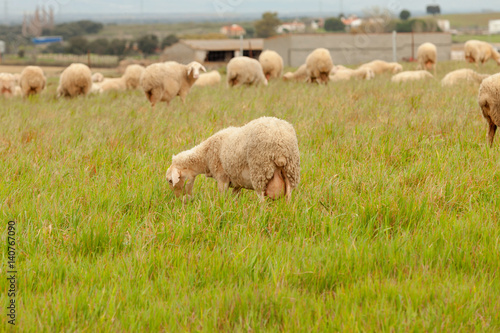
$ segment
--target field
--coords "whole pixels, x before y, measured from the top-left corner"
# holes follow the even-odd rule
[[[370,81],[320,86],[272,81],[268,87],[227,90],[226,86],[193,89],[184,105],[178,98],[168,107],[162,103],[152,111],[141,92],[112,93],[71,100],[55,100],[56,77],[50,79],[48,88],[41,96],[28,99],[1,99],[0,177],[0,240],[6,250],[8,220],[16,220],[17,322],[18,331],[39,332],[317,331],[500,331],[500,137],[491,149],[487,144],[485,121],[477,104],[478,86],[464,84],[452,89],[441,88],[438,81],[394,86],[386,75]],[[174,196],[164,178],[173,154],[188,149],[222,128],[241,125],[263,115],[280,117],[292,123],[297,132],[301,154],[301,182],[289,204],[283,200],[260,204],[255,192],[218,193],[215,181],[200,175],[195,184],[193,201],[184,204]],[[4,308],[0,325],[7,327],[7,252],[3,251],[0,302]],[[439,63],[438,77],[466,65],[462,61]],[[480,70],[492,74],[499,69],[492,61]]]
[[[488,29],[488,21],[500,19],[500,12],[492,12],[488,13],[478,13],[456,14],[447,14],[435,16],[435,18],[440,19],[449,20],[450,24],[453,29],[465,28],[482,29]],[[428,17],[434,17],[432,16],[425,16]]]
[[[495,34],[497,35],[453,35],[451,40],[455,43],[464,43],[472,39],[480,40],[491,43],[500,43],[500,34]]]

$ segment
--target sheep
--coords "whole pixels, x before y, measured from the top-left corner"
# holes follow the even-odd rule
[[[123,91],[127,89],[126,80],[122,77],[118,77],[120,78],[105,78],[102,82],[98,84],[99,88],[99,92],[114,91]]]
[[[478,103],[482,111],[484,117],[487,121],[489,126],[488,136],[490,147],[492,146],[496,130],[499,125],[500,127],[500,73],[497,73],[483,80],[479,88]]]
[[[294,73],[289,72],[285,73],[283,77],[283,80],[288,81],[299,81],[304,82],[306,81],[308,76],[307,75],[306,64],[302,64]]]
[[[92,74],[92,82],[97,83],[103,82],[104,78],[103,74],[99,72],[95,72],[97,73]]]
[[[0,95],[2,95],[6,97],[10,97],[14,95],[16,85],[15,84],[15,78],[13,74],[7,73],[0,73]]]
[[[102,86],[97,83],[92,83],[91,89],[90,89],[89,93],[94,94],[102,93],[103,91],[101,87]]]
[[[356,70],[345,68],[347,69],[336,70],[335,74],[330,74],[330,81],[335,82],[349,80],[352,78],[362,79],[367,80],[369,80],[375,77],[374,73],[371,69],[367,68],[356,69]]]
[[[214,70],[207,73],[201,74],[197,80],[195,81],[194,86],[213,86],[218,85],[221,81],[221,76],[217,70]]]
[[[244,84],[247,85],[258,85],[262,83],[267,86],[268,82],[264,74],[261,64],[255,59],[244,56],[240,56],[231,59],[227,65],[227,82],[230,87],[240,86]]]
[[[265,76],[267,80],[281,77],[283,72],[283,60],[281,56],[277,52],[270,50],[266,50],[261,53],[259,57],[259,61],[262,67]]]
[[[31,95],[35,95],[41,92],[45,88],[46,84],[46,78],[43,71],[40,67],[36,66],[28,66],[23,69],[20,76],[19,85],[21,89],[22,96],[26,97]]]
[[[350,68],[348,68],[342,65],[336,65],[334,66],[333,66],[331,71],[330,72],[330,76],[336,74],[336,72],[340,71],[341,70],[350,70]]]
[[[153,108],[160,101],[165,101],[168,105],[175,96],[179,96],[184,104],[187,95],[191,87],[198,78],[200,74],[200,70],[206,72],[206,69],[199,63],[195,61],[185,65],[174,62],[158,63],[150,65],[146,68],[141,76],[140,84],[147,98],[150,102]]]
[[[333,62],[330,53],[327,49],[322,48],[318,48],[311,52],[306,59],[307,81],[313,83],[318,83],[327,84],[329,81],[329,74],[333,67]]]
[[[393,76],[391,79],[392,82],[397,83],[413,81],[421,80],[435,77],[432,74],[425,70],[418,70],[416,71],[407,71],[399,73]]]
[[[377,75],[384,74],[382,73],[389,72],[395,74],[400,72],[404,69],[402,67],[399,63],[393,62],[388,62],[381,60],[375,60],[368,63],[362,65],[358,67],[359,69],[363,68],[367,68],[372,69],[376,76]]]
[[[492,45],[486,42],[475,40],[469,40],[464,44],[465,57],[466,61],[473,63],[475,62],[477,68],[481,64],[483,64],[491,58],[492,58],[496,61],[499,66],[500,64],[500,55],[492,46]]]
[[[418,69],[426,70],[425,69],[429,70],[433,68],[434,75],[436,75],[437,53],[437,49],[435,45],[431,43],[423,43],[418,47],[417,52]]]
[[[143,66],[136,64],[132,64],[127,67],[124,74],[122,76],[125,82],[126,88],[130,90],[138,88],[140,84],[140,80],[141,76],[145,69]]]
[[[165,175],[177,198],[186,195],[191,198],[193,185],[197,175],[204,174],[208,177],[213,177],[217,182],[219,191],[225,191],[231,186],[236,194],[243,188],[255,190],[262,203],[266,196],[274,200],[284,195],[290,201],[292,191],[298,184],[300,180],[300,160],[298,144],[295,130],[291,124],[283,120],[272,117],[262,117],[252,121],[241,127],[229,127],[216,133],[190,150],[184,151],[172,157],[172,162]]]
[[[92,87],[92,74],[88,66],[84,64],[78,63],[73,63],[62,72],[60,76],[60,80],[59,85],[57,89],[57,97],[74,97],[80,95],[87,95]]]
[[[462,81],[470,82],[474,82],[479,84],[486,78],[490,76],[489,74],[480,74],[470,69],[460,69],[451,72],[446,75],[441,81],[441,86],[451,86],[456,84]]]

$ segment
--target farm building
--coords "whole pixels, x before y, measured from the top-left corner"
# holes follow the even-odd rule
[[[171,60],[186,64],[192,61],[197,61],[202,63],[215,62],[227,62],[232,58],[240,55],[258,58],[263,49],[263,39],[246,39],[242,40],[236,39],[204,40],[193,40],[191,39],[181,40],[177,43],[168,47],[163,51],[163,55],[166,60]],[[241,49],[243,49],[243,54],[239,54]]]
[[[492,34],[496,34],[500,33],[500,20],[490,20],[489,23],[489,33]]]

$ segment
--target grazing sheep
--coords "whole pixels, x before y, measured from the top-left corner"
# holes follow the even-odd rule
[[[73,63],[62,72],[60,76],[60,80],[59,85],[57,89],[57,97],[74,97],[80,95],[87,95],[92,87],[92,74],[88,66],[84,64],[78,63]]]
[[[90,89],[89,93],[94,94],[102,93],[103,91],[100,84],[96,83],[92,83],[91,89]]]
[[[184,104],[187,95],[191,87],[198,78],[200,74],[200,70],[207,71],[199,62],[192,62],[187,65],[180,64],[175,62],[167,62],[165,63],[158,63],[148,66],[142,74],[140,84],[153,108],[158,101],[165,101],[168,105],[175,96],[179,96]]]
[[[480,86],[479,91],[478,102],[481,109],[484,117],[487,121],[489,126],[488,135],[490,146],[491,148],[497,127],[500,126],[500,73],[491,75],[491,76],[483,80]]]
[[[221,81],[221,76],[217,70],[212,70],[212,71],[200,75],[198,79],[195,81],[194,86],[213,86],[218,85]]]
[[[435,77],[432,74],[425,70],[418,70],[416,71],[407,71],[399,73],[395,75],[391,78],[391,81],[397,83],[413,81],[421,80]]]
[[[418,47],[417,52],[418,69],[427,70],[433,69],[434,75],[436,74],[437,54],[437,49],[435,45],[431,43],[423,43]]]
[[[306,64],[302,64],[294,73],[289,72],[285,73],[283,77],[283,80],[288,81],[297,81],[304,82],[306,81],[308,77],[307,75]]]
[[[176,196],[186,195],[191,196],[194,182],[197,175],[204,174],[208,177],[213,177],[217,181],[219,191],[225,191],[230,187],[234,188],[233,192],[239,192],[243,188],[255,190],[261,201],[265,201],[265,195],[275,200],[284,194],[289,201],[293,189],[297,186],[300,180],[300,159],[297,138],[293,126],[287,122],[273,117],[262,117],[248,123],[241,127],[231,127],[221,130],[193,148],[173,156],[171,165],[167,171],[166,177]]]
[[[464,48],[466,61],[473,63],[475,62],[477,67],[479,64],[483,64],[491,58],[492,58],[496,61],[499,66],[500,64],[500,55],[492,46],[492,45],[486,42],[475,40],[470,40],[465,43]]]
[[[263,71],[261,64],[255,59],[244,56],[240,56],[231,59],[227,65],[227,84],[232,87],[244,85],[257,85],[261,84],[267,85],[268,83]]]
[[[97,72],[93,74],[92,75],[92,82],[97,83],[103,82],[104,81],[104,77],[102,73],[98,72]]]
[[[449,73],[442,79],[441,84],[443,86],[451,86],[459,83],[460,82],[474,82],[479,84],[486,78],[490,76],[489,74],[480,74],[470,69],[459,69]]]
[[[402,67],[399,63],[393,62],[388,62],[381,60],[375,60],[368,63],[362,65],[357,68],[367,68],[371,69],[376,75],[384,74],[382,73],[389,72],[395,74],[400,72],[404,69]]]
[[[333,67],[333,62],[331,58],[330,52],[326,49],[322,48],[318,48],[309,54],[306,60],[307,81],[313,83],[318,83],[327,84],[329,81],[329,74]]]
[[[0,73],[0,95],[2,95],[6,97],[10,97],[14,95],[14,91],[16,86],[15,83],[15,78],[13,74],[7,73]]]
[[[140,84],[140,80],[141,76],[145,69],[143,66],[136,64],[132,64],[127,67],[122,77],[124,79],[126,88],[130,90],[138,88]]]
[[[120,78],[106,78],[100,83],[98,85],[100,88],[100,92],[115,91],[123,91],[127,89],[126,82],[124,78],[122,77],[118,77]]]
[[[344,69],[336,70],[334,75],[330,74],[330,81],[335,82],[349,80],[352,78],[358,79],[369,80],[375,77],[374,73],[371,69],[367,68],[363,68],[354,70],[352,69],[346,68]]]
[[[259,57],[259,61],[262,67],[265,76],[267,80],[276,78],[280,78],[282,76],[283,68],[283,60],[281,56],[277,52],[270,50],[266,50],[261,53]]]
[[[46,78],[41,68],[37,66],[28,66],[23,69],[20,76],[19,85],[21,89],[22,96],[26,97],[31,95],[35,95],[41,92],[45,88],[46,84]]]
[[[350,70],[350,68],[348,68],[342,65],[337,65],[333,66],[331,71],[330,72],[330,76],[335,74],[337,71],[344,70]]]

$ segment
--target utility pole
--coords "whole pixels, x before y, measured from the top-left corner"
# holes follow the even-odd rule
[[[345,15],[345,13],[343,11],[343,0],[340,0],[340,11],[339,16],[341,14]]]
[[[8,0],[4,0],[4,16],[5,14],[4,23],[5,25],[9,26],[9,22],[8,9]]]

